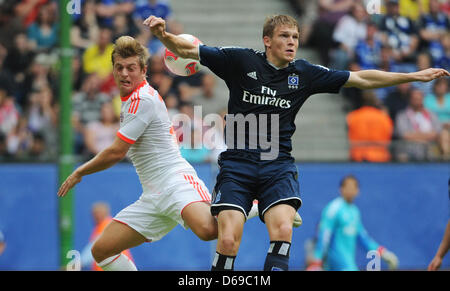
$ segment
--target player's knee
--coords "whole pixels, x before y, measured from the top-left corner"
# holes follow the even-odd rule
[[[235,237],[231,235],[227,235],[220,238],[218,243],[219,243],[221,251],[226,254],[238,252],[237,251],[239,245],[239,242]]]
[[[277,224],[273,230],[272,228],[272,240],[277,240],[290,241],[292,236],[292,223],[287,222],[284,222]]]
[[[98,264],[114,254],[110,254],[101,244],[95,243],[94,244],[91,249],[91,253],[94,259]]]
[[[283,223],[279,228],[280,237],[281,235],[284,238],[290,238],[292,235],[292,223],[288,222],[287,223]]]

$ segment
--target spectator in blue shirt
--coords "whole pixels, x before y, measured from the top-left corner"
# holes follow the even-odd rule
[[[135,9],[135,5],[133,0],[97,0],[96,8],[96,12],[99,19],[99,26],[106,26],[112,28],[114,19],[114,16],[120,13],[126,13],[127,15],[132,13]]]
[[[156,0],[136,0],[136,6],[134,12],[133,17],[139,19],[140,24],[150,15],[154,15],[162,18],[166,20],[172,16],[172,12],[170,7],[168,3],[163,2]]]
[[[171,8],[169,4],[158,0],[137,0],[135,8],[133,14],[133,18],[137,27],[139,27],[142,32],[146,31],[146,30],[142,23],[149,15],[154,15],[158,17],[163,18],[166,22],[168,31],[171,31],[171,22],[173,22],[172,16],[172,12]]]
[[[448,32],[440,39],[440,44],[442,48],[442,54],[436,59],[434,61],[435,66],[438,67],[443,68],[447,70],[450,69],[450,32]]]
[[[441,58],[443,54],[443,50],[442,46],[440,42],[441,38],[450,30],[450,22],[448,16],[440,11],[439,5],[439,1],[435,0],[430,0],[429,5],[429,13],[424,15],[420,19],[420,27],[419,34],[421,39],[424,43],[424,47],[429,51],[434,61]]]
[[[52,10],[52,6],[48,4],[41,6],[38,17],[35,22],[29,26],[28,31],[28,38],[29,38],[33,48],[37,51],[47,51],[51,49],[57,45],[59,32],[58,25],[55,20],[55,14]]]
[[[161,42],[156,38],[151,35],[150,31],[145,28],[142,23],[150,15],[154,15],[161,18],[165,20],[167,24],[167,30],[172,32],[172,26],[174,26],[174,21],[172,18],[172,12],[171,8],[169,4],[158,0],[137,0],[135,9],[133,14],[133,18],[136,26],[140,29],[141,34],[145,35],[149,42],[145,45],[148,47],[151,54],[157,54],[164,48]]]
[[[367,30],[366,39],[359,41],[355,49],[355,57],[356,61],[362,70],[373,69],[378,69],[380,65],[380,58],[382,46],[382,42],[377,36],[378,29],[375,23],[368,23]]]
[[[400,15],[399,10],[399,5],[398,0],[389,0],[387,4],[387,13],[382,19],[380,28],[384,35],[384,43],[392,47],[396,61],[403,63],[406,62],[413,62],[419,42],[415,25],[409,18]]]

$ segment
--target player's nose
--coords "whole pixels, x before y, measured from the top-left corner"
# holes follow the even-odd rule
[[[125,68],[123,69],[120,71],[119,70],[119,75],[123,78],[128,76],[128,70]]]
[[[288,45],[290,46],[294,46],[295,44],[295,38],[292,36],[291,35],[288,39]]]

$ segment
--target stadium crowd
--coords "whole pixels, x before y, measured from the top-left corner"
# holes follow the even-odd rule
[[[375,69],[396,72],[412,72],[431,67],[450,69],[450,2],[443,0],[386,0],[382,1],[358,0],[289,0],[298,15],[302,27],[301,40],[303,45],[313,48],[319,52],[322,63],[332,69],[358,71],[356,70]],[[382,162],[391,161],[426,161],[450,159],[450,95],[448,77],[427,83],[418,82],[374,90],[369,92],[354,88],[341,90],[348,102],[345,109],[348,113],[347,120],[350,149],[350,159],[354,161]]]
[[[179,77],[167,72],[162,59],[163,46],[141,23],[150,13],[166,19],[169,31],[178,34],[183,32],[183,28],[173,15],[168,1],[156,0],[82,0],[81,13],[74,14],[70,37],[73,50],[72,77],[73,88],[72,101],[72,122],[75,154],[86,160],[111,143],[119,126],[120,98],[112,76],[111,53],[114,41],[121,35],[131,35],[147,46],[151,54],[148,69],[148,81],[162,96],[172,117],[180,112],[194,118],[193,105],[203,105],[203,114],[214,113],[224,114],[226,106],[215,102],[215,77],[207,73],[199,73],[190,77]],[[450,26],[449,19],[450,5],[448,1],[430,0],[382,1],[380,14],[367,14],[367,1],[351,0],[290,0],[298,15],[302,33],[300,46],[312,47],[320,53],[322,64],[334,69],[350,70],[377,69],[399,72],[409,72],[433,66],[450,69]],[[58,153],[59,84],[59,0],[23,0],[19,1],[0,1],[0,161],[55,161]],[[448,79],[443,79],[430,83],[413,83],[366,92],[356,89],[342,90],[348,101],[348,120],[351,160],[373,162],[450,159],[450,97]],[[209,147],[195,150],[183,142],[183,136],[178,134],[182,153],[190,162],[214,161],[218,153]],[[205,132],[202,120],[192,120],[192,133]]]
[[[70,36],[73,52],[72,79],[73,83],[72,106],[72,121],[74,145],[74,153],[83,159],[87,159],[99,152],[113,141],[119,126],[119,118],[121,101],[112,74],[111,54],[114,41],[122,35],[132,35],[148,47],[151,54],[148,69],[148,82],[163,95],[171,117],[180,112],[191,116],[194,104],[210,103],[214,97],[215,78],[210,74],[199,73],[191,77],[178,77],[168,72],[163,63],[163,45],[141,24],[151,13],[166,19],[170,31],[177,34],[182,33],[182,26],[173,19],[170,5],[167,1],[147,0],[120,0],[116,1],[102,0],[81,0],[81,13],[74,13]],[[59,105],[58,99],[59,57],[59,1],[47,0],[25,0],[21,1],[0,1],[0,159],[6,161],[52,161],[56,159],[58,151],[58,133]],[[213,161],[215,152],[205,148],[192,151],[190,147],[185,145],[182,149],[183,154],[193,162]],[[192,122],[193,131],[200,131],[198,122]],[[183,146],[183,135],[179,133],[179,141]]]

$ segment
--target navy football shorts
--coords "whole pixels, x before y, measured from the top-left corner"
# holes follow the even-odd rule
[[[298,175],[298,171],[292,159],[285,160],[261,161],[253,161],[245,158],[239,159],[239,157],[222,159],[222,154],[218,161],[220,168],[212,196],[211,212],[215,217],[220,211],[230,209],[239,210],[244,214],[246,218],[253,204],[253,200],[257,198],[260,219],[264,222],[264,214],[269,208],[278,204],[286,204],[290,205],[297,211],[300,207],[302,202],[300,198]]]

